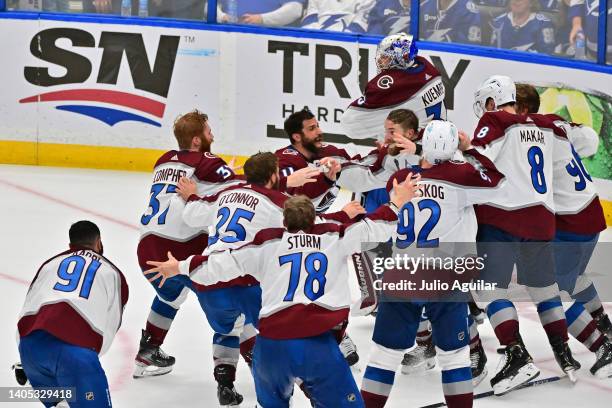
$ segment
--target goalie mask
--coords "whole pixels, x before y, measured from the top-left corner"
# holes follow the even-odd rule
[[[418,51],[416,44],[412,36],[405,33],[397,33],[399,34],[390,35],[384,38],[378,45],[376,53],[376,64],[379,72],[388,69],[406,69],[412,66]]]

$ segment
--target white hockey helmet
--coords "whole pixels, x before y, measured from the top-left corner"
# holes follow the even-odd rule
[[[475,101],[473,106],[476,116],[480,118],[486,111],[486,103],[489,98],[493,99],[496,108],[501,105],[509,103],[516,102],[516,87],[514,82],[510,77],[501,75],[494,75],[484,81],[482,85],[476,90],[474,95]]]
[[[452,122],[439,120],[433,120],[425,127],[422,139],[422,154],[424,159],[433,164],[437,164],[452,159],[458,149],[459,141],[458,131],[456,126]]]
[[[386,69],[405,69],[411,67],[418,52],[417,47],[412,35],[404,33],[398,33],[386,37],[378,44],[376,52],[376,64],[379,72]]]

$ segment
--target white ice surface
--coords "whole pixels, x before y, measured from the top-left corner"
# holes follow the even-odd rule
[[[48,258],[64,250],[68,242],[67,231],[71,223],[81,219],[91,219],[101,227],[106,256],[124,271],[130,287],[130,298],[125,311],[123,324],[109,353],[101,359],[109,380],[114,406],[139,408],[168,407],[216,407],[216,385],[212,377],[211,330],[206,322],[195,297],[191,295],[180,311],[164,345],[165,350],[176,357],[177,361],[174,371],[168,375],[134,381],[131,376],[138,341],[155,293],[140,273],[135,252],[138,239],[137,222],[147,203],[150,175],[143,173],[0,165],[0,283],[1,293],[0,334],[0,387],[16,385],[10,367],[18,358],[15,339],[17,317],[30,282],[40,264]],[[602,381],[594,379],[588,371],[595,358],[580,344],[572,340],[572,349],[584,368],[578,372],[578,383],[573,387],[567,379],[511,393],[501,398],[489,397],[475,401],[475,407],[555,407],[612,407],[612,379]],[[443,401],[439,370],[434,370],[422,375],[408,377],[399,373],[387,407],[418,407]],[[519,305],[521,330],[526,344],[541,371],[541,378],[561,375],[532,305]],[[348,331],[359,347],[360,365],[363,369],[367,362],[374,319],[370,317],[352,318]],[[236,387],[246,398],[241,407],[252,407],[256,404],[252,378],[245,364],[240,362]],[[498,344],[489,324],[485,322],[480,331],[489,359],[488,372],[494,374],[498,359],[495,350]],[[294,407],[311,407],[296,389]],[[489,376],[474,392],[479,393],[489,391]],[[8,404],[24,408],[43,405],[32,403]],[[361,382],[362,372],[355,372],[357,384]],[[603,235],[612,241],[612,228]]]

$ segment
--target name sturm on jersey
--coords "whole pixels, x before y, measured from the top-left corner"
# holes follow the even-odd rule
[[[537,129],[529,129],[525,130],[521,130],[519,131],[521,142],[526,142],[530,143],[537,142],[535,143],[545,144],[545,140],[543,132]]]
[[[321,249],[321,240],[319,236],[309,235],[304,234],[301,234],[288,237],[288,251],[296,248],[308,248]]]
[[[425,106],[429,106],[435,102],[435,103],[439,102],[440,97],[444,95],[444,90],[445,92],[444,86],[442,82],[438,82],[436,85],[428,89],[422,96],[422,101]]]
[[[184,170],[169,168],[164,168],[156,171],[154,176],[153,183],[156,183],[162,181],[171,181],[177,184],[181,177],[186,177],[188,173]]]

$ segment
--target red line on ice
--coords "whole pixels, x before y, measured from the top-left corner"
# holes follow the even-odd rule
[[[132,372],[132,359],[136,352],[131,338],[124,330],[120,330],[117,334],[117,339],[121,345],[121,350],[124,357],[121,368],[111,381],[109,387],[114,390],[118,390],[122,389]],[[132,230],[138,230],[137,226],[114,218],[70,203],[66,201],[41,192],[0,179],[0,183],[20,191],[28,193],[63,206],[87,213],[94,216],[119,225]],[[0,278],[15,282],[20,284],[29,285],[31,281],[28,281],[2,273],[0,273]]]
[[[71,203],[62,199],[22,186],[10,182],[2,179],[0,179],[0,183],[20,191],[28,193],[66,207],[81,211],[94,216],[127,228],[134,230],[139,228],[135,225],[112,217]]]

